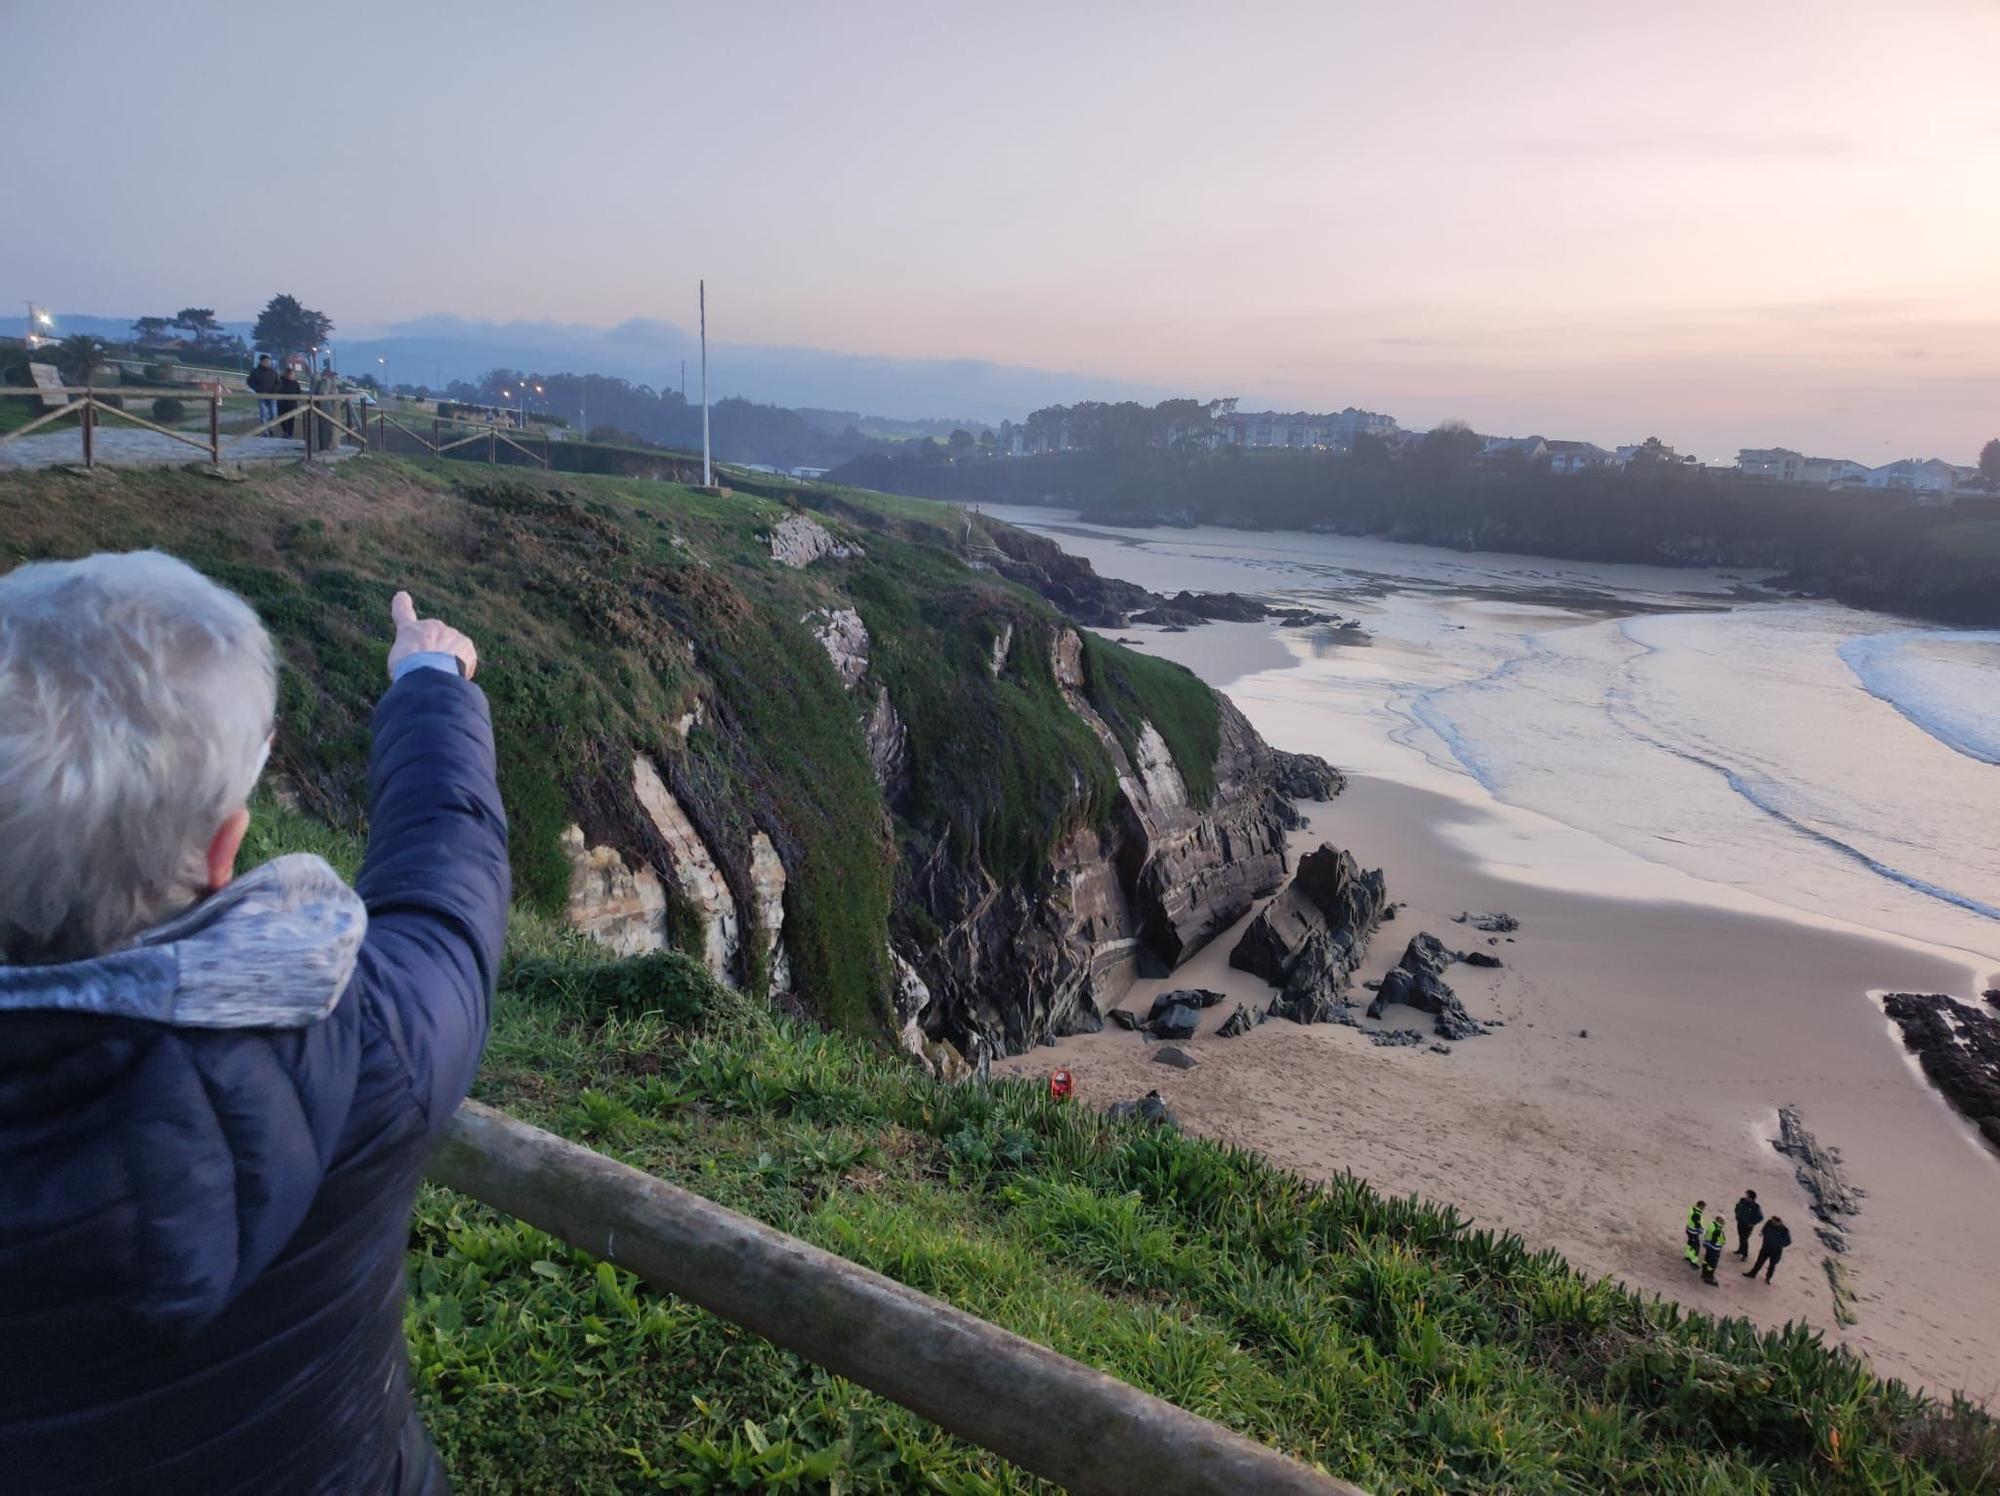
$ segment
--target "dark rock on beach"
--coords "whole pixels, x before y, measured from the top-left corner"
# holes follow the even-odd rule
[[[1224,1000],[1225,994],[1211,989],[1181,988],[1162,993],[1155,998],[1148,1015],[1149,1022],[1159,1017],[1168,1008],[1178,1005],[1189,1005],[1203,1009],[1217,1005]]]
[[[1319,980],[1337,970],[1342,985],[1364,954],[1369,936],[1379,920],[1384,898],[1385,880],[1381,870],[1360,871],[1351,853],[1326,844],[1301,859],[1291,883],[1265,906],[1229,955],[1231,966],[1256,973],[1274,986],[1290,987],[1293,967],[1302,955],[1310,964],[1306,975]],[[1306,948],[1314,936],[1320,937],[1309,953]]]
[[[1123,1008],[1114,1008],[1109,1011],[1108,1016],[1115,1025],[1127,1030],[1136,1030],[1140,1028],[1141,1022],[1137,1015],[1130,1010]]]
[[[1284,1018],[1301,1025],[1319,1023],[1352,1023],[1352,1005],[1336,997],[1316,994],[1298,989],[1289,989],[1272,1000],[1268,1010],[1268,1016]]]
[[[1476,912],[1466,911],[1453,918],[1455,923],[1470,924],[1476,929],[1493,934],[1508,934],[1519,930],[1521,926],[1518,918],[1502,912]]]
[[[1176,1003],[1161,1009],[1157,1008],[1145,1027],[1154,1038],[1165,1040],[1185,1040],[1193,1037],[1198,1029],[1200,1007],[1190,1003]]]
[[[1130,1117],[1157,1125],[1178,1127],[1178,1121],[1157,1091],[1149,1091],[1145,1097],[1139,1099],[1114,1103],[1108,1110],[1109,1119],[1115,1121]]]
[[[1905,1046],[1914,1054],[1927,1077],[1982,1134],[1990,1144],[2000,1148],[2000,1019],[1946,995],[1890,994],[1883,1003],[1889,1016],[1899,1025]],[[1987,1001],[1996,1001],[1996,991],[1988,990]]]
[[[1184,1070],[1196,1068],[1200,1062],[1185,1050],[1173,1045],[1161,1045],[1150,1055],[1153,1062]]]
[[[1424,1035],[1418,1030],[1408,1028],[1373,1032],[1369,1036],[1372,1044],[1381,1047],[1405,1047],[1421,1045],[1424,1041]]]
[[[1390,1004],[1404,1004],[1434,1015],[1434,1031],[1439,1038],[1456,1040],[1485,1034],[1486,1028],[1471,1017],[1448,984],[1441,978],[1443,968],[1458,957],[1429,932],[1419,932],[1408,944],[1398,966],[1386,974],[1368,1011],[1368,1017],[1379,1019]]]
[[[1487,952],[1475,951],[1461,953],[1459,959],[1468,965],[1481,968],[1500,968],[1504,963],[1497,957]]]
[[[1215,1031],[1219,1037],[1236,1037],[1247,1033],[1264,1022],[1267,1015],[1264,1011],[1253,1011],[1248,1005],[1239,1003],[1235,1010]]]
[[[1781,1137],[1773,1142],[1774,1149],[1794,1160],[1796,1179],[1813,1199],[1812,1212],[1821,1224],[1815,1228],[1818,1238],[1832,1251],[1845,1253],[1847,1246],[1845,1218],[1859,1214],[1865,1192],[1846,1180],[1839,1150],[1820,1143],[1804,1126],[1799,1108],[1792,1104],[1779,1108]]]

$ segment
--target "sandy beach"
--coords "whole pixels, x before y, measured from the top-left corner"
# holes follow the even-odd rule
[[[1351,1170],[1389,1193],[1418,1193],[1637,1288],[1769,1326],[1800,1319],[1864,1353],[1883,1374],[2000,1403],[2000,1295],[1989,1276],[1992,1244],[2000,1239],[2000,1161],[1920,1078],[1872,995],[1883,990],[1958,991],[1993,980],[1982,958],[1816,922],[1631,857],[1607,856],[1595,882],[1584,860],[1551,877],[1548,849],[1577,846],[1567,828],[1496,802],[1468,778],[1456,793],[1361,773],[1337,801],[1313,808],[1293,853],[1330,841],[1385,872],[1399,915],[1380,930],[1356,982],[1382,975],[1419,929],[1502,957],[1500,971],[1454,965],[1446,975],[1474,1016],[1506,1025],[1440,1053],[1374,1046],[1356,1029],[1271,1021],[1240,1039],[1212,1034],[1240,999],[1261,1008],[1273,990],[1226,963],[1238,931],[1226,932],[1168,979],[1138,983],[1121,1005],[1142,1011],[1166,987],[1206,986],[1227,992],[1188,1047],[1201,1063],[1189,1072],[1152,1063],[1153,1045],[1120,1028],[1066,1040],[995,1067],[1019,1075],[1071,1068],[1082,1104],[1100,1107],[1158,1088],[1189,1130],[1243,1144],[1316,1178]],[[1817,1139],[1842,1151],[1850,1180],[1868,1192],[1844,1258],[1858,1297],[1855,1325],[1839,1326],[1807,1195],[1773,1146],[1780,1104],[1796,1104]],[[1745,1280],[1731,1250],[1716,1288],[1702,1286],[1681,1259],[1681,1224],[1696,1198],[1725,1211],[1748,1186],[1794,1235],[1773,1285]],[[1269,667],[1268,648],[1249,625],[1232,632],[1252,654],[1231,667],[1224,634],[1148,638],[1217,683]],[[1495,945],[1451,917],[1465,910],[1506,910],[1523,928]],[[1331,748],[1286,733],[1287,715],[1243,701],[1253,720],[1281,746]]]

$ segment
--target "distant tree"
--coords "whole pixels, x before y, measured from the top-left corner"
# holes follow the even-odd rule
[[[1978,462],[1978,469],[1989,492],[2000,493],[2000,437],[1988,441],[1981,450]]]
[[[1359,469],[1374,470],[1386,469],[1391,463],[1391,453],[1387,441],[1379,434],[1367,431],[1359,431],[1354,437],[1347,456],[1350,462]]]
[[[1481,448],[1481,439],[1464,421],[1445,420],[1425,434],[1419,449],[1424,465],[1440,471],[1448,471],[1469,465]]]
[[[947,440],[954,456],[966,455],[976,442],[970,431],[961,428],[952,430]]]
[[[326,342],[335,324],[324,313],[304,307],[294,296],[281,293],[272,298],[259,315],[253,330],[253,344],[258,350],[280,356],[309,352]]]
[[[171,325],[186,329],[195,342],[199,343],[212,332],[220,330],[213,308],[188,307],[180,310],[172,320]]]
[[[168,328],[174,324],[171,319],[157,316],[146,316],[133,320],[132,329],[135,341],[142,343],[150,343],[162,340]]]
[[[105,361],[106,346],[99,338],[86,334],[74,334],[64,338],[55,346],[54,356],[58,370],[68,384],[87,384]]]
[[[1657,436],[1649,436],[1634,451],[1629,463],[1642,466],[1657,463],[1670,463],[1676,460],[1674,449],[1661,441]]]
[[[990,429],[983,429],[980,433],[978,439],[979,444],[982,448],[987,449],[986,455],[990,455],[995,447],[997,439],[994,431]]]

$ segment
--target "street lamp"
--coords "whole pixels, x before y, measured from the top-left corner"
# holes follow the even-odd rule
[[[388,394],[388,385],[386,363],[386,356],[378,356],[377,364],[381,366],[382,373],[380,377],[381,393],[382,398],[386,401]]]

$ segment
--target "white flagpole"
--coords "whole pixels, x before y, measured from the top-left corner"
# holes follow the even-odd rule
[[[710,442],[708,389],[706,371],[705,278],[699,284],[700,310],[701,380],[703,410],[703,459],[704,487],[714,487]]]

